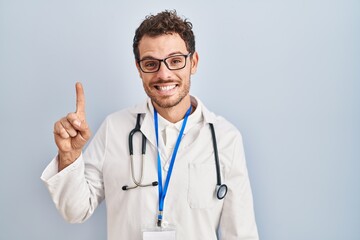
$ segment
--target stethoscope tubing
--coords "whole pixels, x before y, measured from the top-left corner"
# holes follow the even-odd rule
[[[216,171],[217,185],[221,185],[221,177],[219,173],[220,173],[220,167],[218,153],[217,143],[215,134],[214,127],[212,123],[209,124],[212,136],[212,140],[214,152],[215,162]]]
[[[130,159],[131,171],[132,178],[135,185],[130,187],[126,185],[122,187],[123,191],[128,190],[140,187],[157,186],[159,182],[155,181],[154,182],[147,184],[142,184],[143,173],[144,165],[144,161],[146,150],[146,139],[145,135],[141,132],[140,127],[140,122],[141,114],[138,114],[137,117],[136,124],[134,129],[130,131],[128,139]],[[142,154],[141,163],[140,176],[140,180],[137,180],[135,177],[134,163],[133,148],[133,140],[132,142],[133,136],[137,133],[141,133],[142,137],[142,151],[141,149]]]
[[[146,138],[142,133],[140,129],[140,120],[141,114],[138,114],[137,116],[136,125],[134,129],[130,131],[128,140],[129,146],[129,150],[130,156],[133,156],[133,142],[132,140],[135,133],[140,132],[142,135],[142,155],[145,155],[146,149]]]
[[[135,128],[130,131],[128,140],[129,146],[130,159],[131,171],[132,179],[135,185],[130,187],[126,185],[121,188],[125,191],[126,190],[134,189],[138,187],[158,186],[158,182],[157,181],[147,184],[142,184],[143,176],[144,161],[146,150],[146,139],[145,135],[141,132],[140,127],[140,122],[141,114],[138,114],[137,116]],[[221,200],[226,196],[228,189],[226,184],[222,184],[221,179],[221,174],[216,137],[214,127],[212,123],[209,123],[210,129],[211,131],[214,154],[216,173],[216,177],[217,183],[215,192],[218,199]],[[137,180],[135,177],[133,153],[133,140],[132,142],[133,136],[138,132],[142,134],[142,148],[141,152],[142,152],[140,175],[140,180]]]

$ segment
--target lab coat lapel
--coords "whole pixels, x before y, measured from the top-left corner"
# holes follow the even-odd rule
[[[156,146],[156,140],[154,128],[154,122],[152,114],[148,111],[145,114],[142,125],[141,126],[141,131],[145,136],[150,144],[152,144],[155,148]]]
[[[140,129],[147,139],[147,142],[155,147],[156,147],[156,141],[154,129],[153,115],[152,110],[151,112],[149,108],[149,104],[152,106],[150,101],[152,100],[148,99],[147,100],[135,106],[131,111],[134,115],[139,114],[139,113],[143,115],[143,119],[141,121],[141,127]]]

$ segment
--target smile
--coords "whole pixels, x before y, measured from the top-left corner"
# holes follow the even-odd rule
[[[169,91],[175,88],[176,87],[175,83],[174,85],[160,86],[155,86],[156,88],[157,89],[161,91]]]

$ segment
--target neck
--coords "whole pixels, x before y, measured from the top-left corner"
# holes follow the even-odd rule
[[[182,101],[175,106],[168,108],[163,108],[159,106],[155,103],[153,101],[153,105],[158,113],[159,114],[164,118],[170,122],[174,123],[178,122],[183,119],[185,115],[191,104],[191,102],[190,95],[189,95],[183,99],[182,100]],[[193,108],[192,113],[194,110]]]

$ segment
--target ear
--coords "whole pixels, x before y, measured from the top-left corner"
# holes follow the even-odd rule
[[[192,75],[196,73],[198,64],[199,58],[198,52],[194,52],[192,55],[191,62],[191,73]]]

